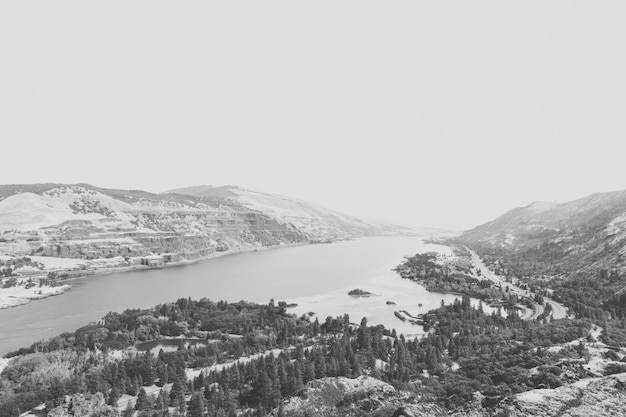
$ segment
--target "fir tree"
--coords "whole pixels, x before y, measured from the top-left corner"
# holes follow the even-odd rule
[[[123,413],[123,417],[132,417],[134,413],[135,410],[133,406],[131,401],[129,400],[127,403],[127,405]]]
[[[198,393],[195,393],[190,400],[188,417],[202,417],[204,414],[204,400],[202,395]]]
[[[141,411],[145,410],[147,405],[147,394],[144,388],[142,386],[142,389],[141,387],[137,396],[137,400],[135,405],[135,409]]]

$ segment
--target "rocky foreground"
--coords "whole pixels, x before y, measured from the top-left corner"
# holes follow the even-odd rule
[[[301,392],[284,403],[279,410],[275,411],[272,415],[295,416],[326,416],[330,417],[375,416],[412,416],[416,417],[427,416],[443,416],[447,414],[443,409],[431,403],[420,402],[415,396],[407,392],[396,389],[389,384],[368,376],[361,376],[354,379],[342,377],[328,377],[309,382]]]
[[[444,409],[432,403],[425,402],[408,393],[372,377],[363,376],[353,379],[338,377],[329,377],[309,382],[299,394],[286,401],[269,415],[289,417],[301,416],[320,417],[352,417],[361,416],[384,417],[420,417],[453,416],[484,417],[493,415],[493,410],[485,410],[482,405],[484,396],[477,394],[473,403],[464,411],[450,414]],[[515,396],[511,404],[501,409],[502,415],[517,416],[557,417],[592,416],[626,416],[626,373],[603,377],[586,379],[554,389],[541,389],[529,391]],[[71,397],[63,404],[52,410],[48,415],[58,417],[74,415],[119,415],[117,409],[107,405],[101,393],[91,395],[78,394]]]
[[[626,372],[600,378],[585,379],[575,383],[553,389],[546,389],[529,391],[516,396],[512,408],[512,416],[587,416],[626,416]]]

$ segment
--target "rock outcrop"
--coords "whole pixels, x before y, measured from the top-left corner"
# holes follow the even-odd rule
[[[116,409],[107,405],[102,393],[98,393],[94,394],[78,394],[67,397],[64,404],[51,410],[46,416],[50,417],[83,416],[104,416],[117,417],[119,414]]]
[[[279,410],[275,410],[272,415],[277,416],[281,413],[285,417],[306,416],[332,417],[371,416],[388,417],[395,416],[423,417],[428,416],[443,416],[447,414],[444,410],[432,403],[420,403],[418,399],[408,392],[397,390],[392,386],[377,379],[367,376],[361,376],[354,379],[342,377],[328,377],[309,382],[300,393],[284,402]]]
[[[529,391],[516,395],[510,408],[511,416],[559,416],[563,417],[574,416],[626,416],[626,373],[622,373],[598,378],[592,378],[553,389],[540,389]]]

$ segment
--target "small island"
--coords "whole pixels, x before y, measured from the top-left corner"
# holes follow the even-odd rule
[[[352,290],[347,294],[354,297],[368,297],[372,295],[374,295],[373,294],[367,291],[362,290],[358,288]]]

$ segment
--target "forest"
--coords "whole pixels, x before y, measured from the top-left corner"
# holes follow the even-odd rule
[[[562,253],[556,249],[549,251],[543,245],[535,249],[524,251],[515,251],[481,245],[471,245],[491,269],[508,280],[516,279],[533,292],[542,295],[548,295],[555,300],[567,306],[571,312],[580,318],[588,318],[601,321],[626,318],[626,282],[617,269],[608,266],[595,271],[579,271],[575,272],[562,270],[555,261]]]
[[[107,413],[117,415],[119,406],[122,415],[155,416],[177,415],[202,416],[246,416],[285,415],[280,408],[283,400],[299,394],[306,382],[329,376],[355,377],[369,375],[390,383],[398,389],[409,391],[422,401],[431,401],[452,410],[463,410],[477,390],[484,396],[483,406],[496,408],[516,393],[538,387],[555,387],[585,374],[584,369],[572,365],[555,367],[565,358],[577,358],[586,355],[584,345],[551,352],[549,346],[585,337],[592,323],[587,319],[565,320],[547,324],[520,320],[514,313],[504,317],[472,307],[467,295],[432,311],[426,316],[432,330],[423,339],[409,339],[381,326],[369,326],[365,318],[354,324],[347,315],[319,321],[306,315],[298,317],[289,313],[284,302],[264,304],[182,299],[150,309],[133,309],[120,313],[109,313],[101,321],[9,354],[15,358],[0,374],[0,416],[14,417],[43,403],[46,411],[63,409],[71,411],[65,396],[100,394],[109,407]],[[202,338],[206,343],[166,352],[140,352],[133,348],[137,342],[182,338]],[[133,398],[124,407],[121,398]]]
[[[461,295],[466,295],[484,300],[505,300],[509,297],[506,291],[496,286],[489,280],[476,278],[468,274],[469,270],[465,267],[451,263],[443,265],[437,261],[437,254],[433,252],[429,252],[422,254],[417,254],[406,259],[396,270],[402,277],[418,282],[430,291],[449,293],[455,293]]]

